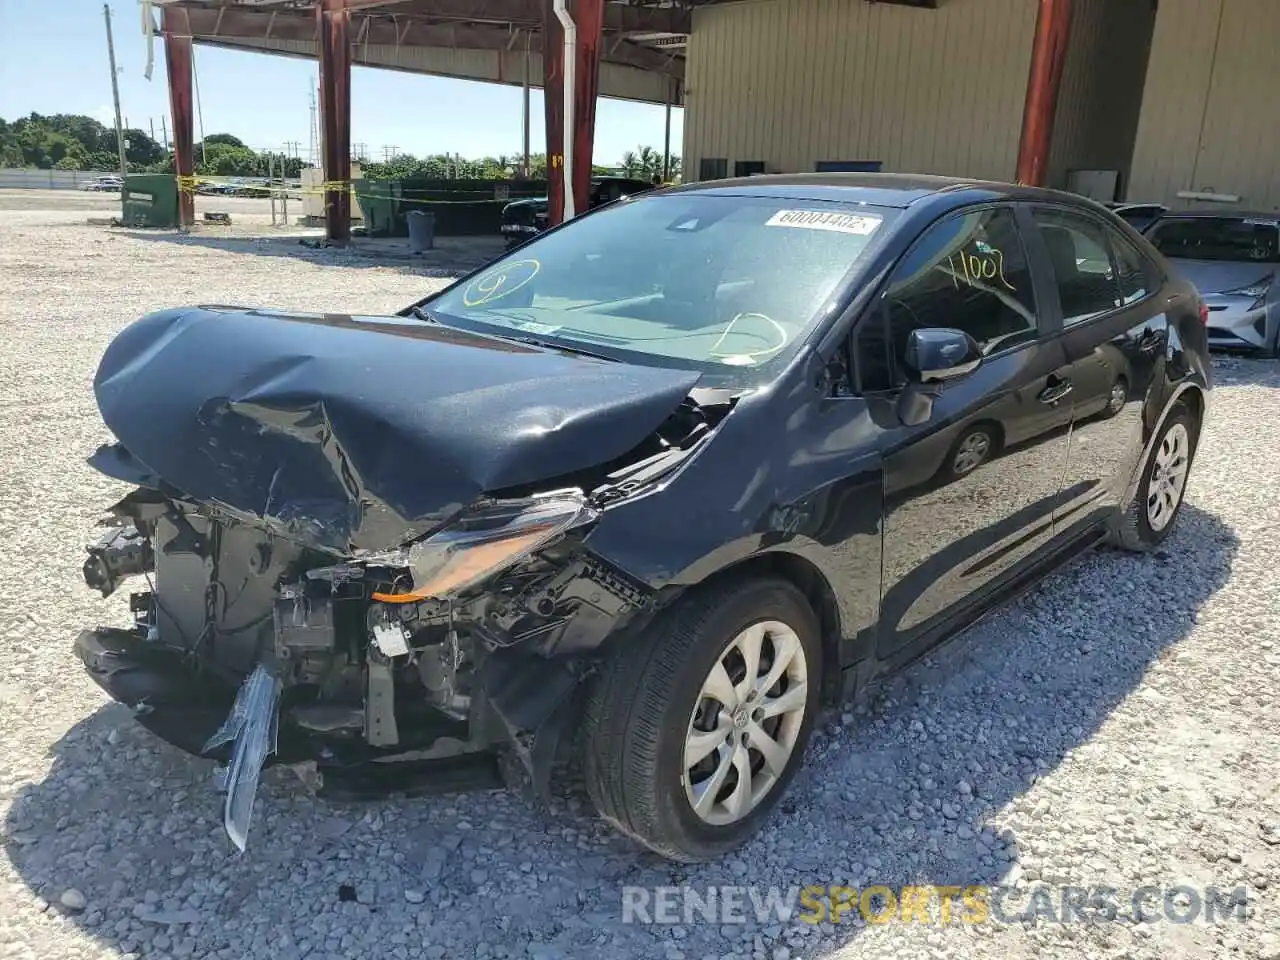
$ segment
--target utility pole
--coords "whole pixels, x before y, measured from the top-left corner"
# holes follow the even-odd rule
[[[162,126],[162,132],[163,146],[166,151],[168,151],[170,146],[169,141],[167,127],[167,119],[163,114],[161,118]]]
[[[317,121],[317,89],[313,86],[310,91],[310,109],[309,150],[308,165],[313,168],[319,166],[319,141]]]
[[[525,35],[525,44],[523,70],[523,125],[522,129],[523,147],[521,172],[523,178],[527,179],[531,177],[530,159],[530,126],[531,122],[530,111],[530,65],[531,31],[527,31]]]
[[[194,52],[192,58],[192,73],[194,88],[197,118],[200,135],[201,149],[201,164],[207,164],[207,148],[205,142],[205,131],[203,125],[203,120],[198,79],[198,73],[195,67]]]
[[[127,177],[127,164],[120,104],[117,72],[111,23],[111,12],[108,4],[104,2],[103,9],[106,32],[110,72],[114,106],[115,124],[121,179]]]

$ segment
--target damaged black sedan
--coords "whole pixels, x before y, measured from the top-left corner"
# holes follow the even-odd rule
[[[923,178],[818,176],[719,181],[623,200],[551,231],[392,318],[209,307],[156,312],[125,329],[106,351],[94,384],[101,413],[117,440],[90,458],[95,468],[134,487],[114,508],[85,565],[85,582],[107,595],[133,577],[133,627],[86,630],[75,645],[91,676],[161,738],[222,763],[226,831],[244,849],[260,772],[271,762],[303,765],[334,795],[441,789],[489,781],[501,754],[518,759],[539,791],[576,751],[599,813],[653,850],[683,861],[715,857],[750,837],[794,777],[819,710],[919,656],[1080,551],[1105,542],[1150,549],[1173,530],[1198,440],[1209,388],[1202,301],[1136,232],[1098,205],[1051,191]]]

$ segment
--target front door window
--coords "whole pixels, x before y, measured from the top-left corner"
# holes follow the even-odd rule
[[[893,352],[902,378],[901,362],[911,330],[934,327],[953,328],[968,332],[988,355],[1034,338],[1036,333],[1033,292],[1026,254],[1011,211],[1004,208],[982,209],[947,218],[929,230],[896,268],[885,296]]]

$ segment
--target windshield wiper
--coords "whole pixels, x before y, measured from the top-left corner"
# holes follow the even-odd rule
[[[434,315],[420,305],[414,305],[409,309],[413,316],[425,322],[437,325],[441,325],[441,321]]]
[[[621,362],[616,358],[577,347],[564,345],[554,342],[529,337],[513,336],[505,333],[499,334],[493,334],[501,338],[545,349],[583,356],[609,362]]]

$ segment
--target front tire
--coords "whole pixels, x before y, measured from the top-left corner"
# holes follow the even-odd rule
[[[804,596],[788,582],[771,578],[753,578],[688,596],[614,658],[593,687],[586,708],[585,774],[588,791],[599,813],[614,826],[666,858],[687,862],[713,859],[739,846],[754,834],[785,791],[801,762],[820,702],[822,654],[818,621]]]

